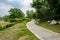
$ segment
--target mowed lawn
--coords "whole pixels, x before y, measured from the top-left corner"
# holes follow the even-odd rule
[[[0,31],[0,40],[40,40],[35,36],[28,30],[26,26],[26,22],[22,22],[24,23],[19,23],[11,27]]]
[[[56,32],[60,34],[60,25],[53,25],[47,23],[47,22],[43,22],[37,25],[39,25],[40,26],[50,30]]]

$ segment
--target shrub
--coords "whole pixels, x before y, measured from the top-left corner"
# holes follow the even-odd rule
[[[0,24],[0,30],[13,26],[13,25],[17,23],[15,21],[14,23],[10,23],[4,24]]]
[[[13,19],[10,19],[10,22],[15,22],[17,20]]]
[[[31,20],[28,18],[23,18],[23,21],[27,21],[27,22]]]
[[[16,18],[14,19],[10,19],[10,22],[19,22],[17,23],[22,22],[23,22],[23,19],[21,18]]]
[[[1,30],[5,28],[6,28],[6,24],[2,23],[4,24],[0,24],[0,30]]]
[[[12,26],[17,23],[15,21],[14,23],[10,23],[6,25],[6,29],[7,28]]]

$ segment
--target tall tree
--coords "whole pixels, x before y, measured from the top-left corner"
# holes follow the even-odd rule
[[[51,15],[51,19],[60,19],[60,15],[59,17],[60,13],[59,14],[60,10],[60,1],[58,0],[47,0],[48,4],[49,8],[50,6],[49,15]]]
[[[27,11],[26,14],[27,12],[27,17],[31,19],[36,18],[36,12],[35,12],[32,10],[29,11],[28,9]]]
[[[49,20],[56,19],[60,19],[60,15],[59,17],[60,13],[59,14],[60,10],[60,1],[58,0],[33,0],[33,2],[31,4],[32,7],[36,9],[36,14],[37,12],[36,17],[36,18],[44,20]]]
[[[24,14],[20,9],[14,8],[9,10],[10,16],[10,18],[20,18],[24,17]]]
[[[41,15],[43,14],[40,13],[40,9],[42,6],[42,4],[40,0],[33,0],[33,2],[31,4],[32,7],[36,9],[36,14],[37,12],[36,17],[36,18],[40,18],[43,17]],[[41,17],[40,17],[40,16],[41,16]]]
[[[32,13],[32,11],[27,10],[26,14],[27,12],[27,17],[31,19],[33,18]]]

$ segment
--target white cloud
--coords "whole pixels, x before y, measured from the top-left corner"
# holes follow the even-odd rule
[[[0,15],[4,15],[3,16],[7,14],[8,14],[8,10],[11,8],[12,8],[16,7],[14,5],[18,5],[17,8],[20,7],[20,8],[26,15],[26,10],[32,10],[34,8],[31,8],[30,3],[33,1],[31,0],[7,0],[7,3],[0,3]],[[9,3],[13,3],[13,6],[12,4],[7,4]],[[17,3],[18,3],[19,4],[17,4]],[[22,6],[21,7],[21,5],[22,5]]]
[[[8,15],[9,14],[8,11],[10,8],[14,8],[12,6],[2,3],[0,3],[0,16]]]
[[[35,10],[33,8],[25,7],[20,9],[25,13],[26,16],[26,11],[29,10]]]
[[[26,11],[29,10],[35,10],[32,8],[31,7],[30,3],[32,3],[32,0],[22,0],[22,5],[23,3],[24,7],[20,9],[25,13],[26,16]]]
[[[33,1],[31,0],[24,0],[23,3],[25,6],[30,5],[30,3]]]
[[[14,0],[7,0],[8,2],[12,2]]]

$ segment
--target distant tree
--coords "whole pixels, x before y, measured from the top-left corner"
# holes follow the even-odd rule
[[[24,17],[24,13],[19,9],[15,8],[13,8],[9,10],[10,16],[10,18],[23,18]]]
[[[9,15],[6,15],[2,17],[2,20],[9,21],[10,19],[9,20]]]
[[[0,20],[2,20],[2,17],[0,17]]]
[[[35,12],[32,10],[29,11],[28,9],[27,11],[26,14],[27,12],[27,17],[31,19],[35,19],[36,17],[36,12]]]
[[[27,10],[26,14],[27,12],[27,17],[31,19],[33,18],[33,11],[31,10],[32,11]]]
[[[36,19],[36,12],[33,12],[33,19]]]

